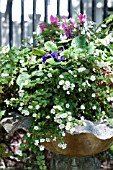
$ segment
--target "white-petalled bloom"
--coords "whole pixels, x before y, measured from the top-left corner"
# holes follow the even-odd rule
[[[61,86],[57,85],[57,89],[61,88],[59,87]]]
[[[23,115],[28,116],[29,115],[29,111],[27,110],[22,110],[22,114],[25,114]]]
[[[68,114],[67,113],[63,113],[62,115],[61,113],[61,118],[67,118]]]
[[[83,90],[80,88],[78,88],[78,91],[81,92]]]
[[[57,109],[61,111],[63,110],[61,106],[59,105],[55,106],[52,107],[55,109]]]
[[[35,106],[36,110],[37,110],[41,107],[38,105]]]
[[[50,119],[50,116],[48,115],[47,114],[46,119]]]
[[[86,68],[84,67],[80,67],[79,69],[78,67],[78,72],[82,72],[86,70]]]
[[[45,141],[45,139],[43,137],[41,140],[40,138],[40,143],[46,142]]]
[[[55,114],[55,109],[52,108],[50,112],[53,114]]]
[[[68,121],[65,127],[66,130],[70,130],[71,126],[71,123],[69,122]]]
[[[43,151],[44,150],[44,146],[42,145],[39,146],[40,151]]]
[[[51,75],[53,74],[49,73],[46,75],[50,78],[53,76]]]
[[[39,130],[39,127],[38,126],[34,126],[34,130]]]
[[[90,78],[91,81],[95,81],[96,79],[96,78],[93,74]]]
[[[70,93],[70,91],[65,92],[69,95]]]
[[[53,141],[56,141],[57,138],[55,137],[54,136]]]
[[[69,87],[65,84],[64,86],[63,84],[63,90],[68,90]]]
[[[72,70],[68,70],[68,73],[72,74],[73,76],[73,74]]]
[[[48,138],[44,139],[47,141],[45,142],[50,142],[50,139]]]
[[[3,73],[2,72],[1,77],[5,78],[3,77],[8,77],[10,75],[7,73]]]
[[[65,83],[66,86],[70,87],[70,81],[66,80]]]
[[[66,149],[67,145],[68,144],[64,144],[60,143],[58,145],[59,148]]]
[[[61,122],[63,121],[59,118],[54,117],[54,122],[58,123],[59,124],[63,123]]]
[[[33,113],[32,117],[36,117],[38,115],[35,113]]]
[[[95,105],[91,108],[94,110],[96,110],[96,106]]]
[[[19,107],[18,109],[20,112],[23,108],[24,107]]]
[[[59,83],[59,85],[63,85],[64,84],[64,80],[60,80]]]
[[[66,106],[66,108],[69,108],[70,106],[71,105],[67,103]]]
[[[94,93],[92,93],[92,97],[96,97],[96,94]]]
[[[62,129],[66,126],[64,124],[60,124],[59,127],[59,129]]]
[[[62,134],[63,137],[67,134],[63,131]]]
[[[74,77],[77,77],[76,73],[75,75],[74,73]]]
[[[107,99],[109,103],[111,100],[111,98],[109,97]]]
[[[72,121],[72,116],[68,116],[68,120],[71,121]]]
[[[86,82],[83,82],[82,85],[83,86],[85,87],[86,86]]]
[[[27,133],[27,137],[30,137],[32,135],[29,133]]]
[[[64,78],[64,76],[63,75],[59,75],[59,78]]]
[[[7,104],[5,105],[9,105],[9,100],[7,99],[3,101]]]
[[[73,82],[71,85],[71,89],[73,90],[75,86],[75,84]]]
[[[35,140],[35,143],[34,143],[37,147],[39,143],[39,140]]]
[[[18,91],[19,97],[23,97],[24,95],[24,90],[20,90]]]
[[[85,110],[85,106],[83,105],[81,105],[80,109],[83,110]]]
[[[29,105],[28,108],[31,109],[34,107],[31,105]]]

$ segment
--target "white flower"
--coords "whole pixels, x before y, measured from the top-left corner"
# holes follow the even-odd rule
[[[32,117],[36,117],[38,115],[35,113],[33,113]]]
[[[85,110],[85,106],[83,105],[81,105],[80,109],[83,110]]]
[[[111,98],[109,97],[107,99],[109,103],[111,100]]]
[[[38,105],[35,106],[36,110],[37,110],[41,107]]]
[[[53,141],[56,141],[56,137],[55,138],[54,136]]]
[[[95,93],[92,93],[92,97],[96,97]]]
[[[74,77],[76,77],[78,76],[74,74]]]
[[[25,104],[22,102],[20,102],[20,106],[23,106]]]
[[[58,90],[60,87],[58,84],[57,86]]]
[[[61,111],[63,110],[61,106],[59,105],[55,106],[52,107],[55,109],[57,109]]]
[[[67,118],[68,114],[67,113],[63,113],[62,115],[61,113],[61,118]]]
[[[71,89],[73,90],[75,86],[75,84],[73,82],[71,85]]]
[[[70,81],[67,81],[66,79],[65,84],[66,86],[70,87]]]
[[[74,59],[77,60],[78,58],[78,56],[74,56]]]
[[[90,78],[91,81],[95,81],[96,79],[96,78],[93,74]]]
[[[85,119],[84,116],[80,116],[82,117],[79,119],[84,120]]]
[[[91,86],[88,81],[87,79],[86,81],[85,81],[88,86],[90,87]]]
[[[68,120],[71,121],[72,121],[72,116],[68,116]]]
[[[14,98],[9,99],[12,101],[17,100]]]
[[[68,144],[64,144],[60,143],[58,145],[59,148],[66,149],[67,145]]]
[[[70,106],[71,105],[67,103],[66,106],[66,108],[69,108]]]
[[[45,142],[45,139],[43,138],[41,139],[40,140],[41,143]]]
[[[47,114],[46,119],[50,119],[50,116],[48,115]]]
[[[2,77],[8,77],[10,75],[6,73],[2,73],[1,76]]]
[[[34,126],[35,131],[36,130],[39,130],[39,127],[38,126]]]
[[[23,97],[24,95],[24,90],[20,90],[18,91],[19,97]]]
[[[7,99],[3,101],[7,104],[5,105],[9,105],[9,100]]]
[[[50,142],[50,139],[48,138],[46,138],[46,142]]]
[[[22,110],[22,114],[25,114],[23,115],[28,116],[29,115],[29,111],[27,110]]]
[[[32,135],[29,133],[27,133],[27,136],[30,137]]]
[[[81,92],[83,90],[80,88],[78,88],[78,91]]]
[[[31,105],[29,105],[28,108],[31,109],[34,107]]]
[[[64,84],[64,80],[60,80],[59,83],[59,85],[63,85]]]
[[[69,87],[67,85],[63,85],[63,90],[68,90]]]
[[[113,101],[113,97],[111,97],[110,100]]]
[[[52,108],[50,112],[53,114],[55,114],[55,109]]]
[[[72,70],[68,70],[68,73],[73,74]]]
[[[39,64],[39,70],[41,71],[43,67],[42,68],[42,64]]]
[[[83,82],[82,85],[83,86],[85,87],[86,86],[86,82]]]
[[[39,143],[39,140],[35,140],[35,143],[34,143],[37,147]]]
[[[64,78],[64,76],[63,75],[59,75],[59,78]]]
[[[94,110],[96,110],[96,106],[95,105],[91,108]]]
[[[59,129],[62,129],[66,126],[64,124],[60,124],[59,127]]]
[[[46,75],[50,78],[53,76],[51,75],[53,74],[49,73]]]
[[[80,67],[79,69],[78,67],[78,72],[82,72],[86,70],[86,68],[84,67]]]
[[[56,114],[55,117],[56,118],[60,118],[62,116],[60,114]]]
[[[67,134],[63,131],[62,134],[63,137]]]
[[[18,110],[21,111],[23,107],[19,107]]]
[[[69,95],[70,93],[70,91],[65,92]]]
[[[71,123],[69,122],[68,121],[65,127],[66,130],[70,130],[71,126]]]

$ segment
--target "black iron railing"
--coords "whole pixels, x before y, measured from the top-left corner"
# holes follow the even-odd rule
[[[7,0],[6,16],[7,14],[9,21],[9,43],[10,49],[13,45],[13,29],[12,12],[12,5],[14,0]],[[24,16],[24,9],[26,8],[24,2],[24,0],[21,0],[21,44],[22,42],[22,41],[25,37],[25,33]],[[36,30],[36,19],[37,21],[36,14],[36,3],[38,3],[38,0],[36,1],[37,0],[32,0],[33,5],[33,9],[31,10],[33,10],[32,25],[32,32],[35,32]],[[91,15],[92,20],[96,22],[96,2],[98,1],[94,0],[91,0],[92,6],[92,17]],[[48,0],[44,0],[44,21],[47,22],[48,20],[48,2],[49,2]],[[108,15],[108,8],[107,6],[108,0],[103,0],[103,19],[107,17]],[[68,17],[71,18],[72,16],[72,11],[73,13],[72,6],[72,0],[68,0],[68,15],[69,13]],[[84,14],[84,0],[80,0],[80,5],[79,10],[80,8],[80,13]],[[60,16],[60,11],[61,9],[60,4],[60,0],[57,0],[57,15]],[[1,36],[1,29],[2,31],[1,22],[1,12],[0,15],[0,47],[2,43]],[[35,43],[35,41],[32,42]]]

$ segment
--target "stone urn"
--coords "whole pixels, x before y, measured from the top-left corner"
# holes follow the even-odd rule
[[[99,170],[101,165],[99,160],[93,156],[108,149],[112,144],[113,146],[113,128],[109,126],[108,127],[108,122],[93,123],[93,122],[87,120],[83,120],[83,126],[77,126],[75,127],[75,131],[71,135],[67,130],[65,137],[64,136],[64,141],[67,145],[67,149],[62,149],[58,147],[58,141],[55,141],[45,142],[44,145],[46,149],[53,153],[53,155],[51,163],[51,170]],[[9,119],[8,117],[3,119],[0,123],[9,134],[9,135],[13,135],[14,132],[19,129],[24,129],[22,130],[28,131],[29,126],[31,125],[31,121],[32,121],[29,117],[27,118],[23,117],[23,116],[13,112],[13,113],[10,114]]]

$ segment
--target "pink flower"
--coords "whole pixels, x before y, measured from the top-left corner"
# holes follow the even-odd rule
[[[51,24],[52,23],[58,23],[58,18],[53,16],[52,14],[50,17]]]
[[[84,14],[80,14],[77,19],[80,21],[80,24],[84,24],[86,20],[86,15]]]
[[[44,29],[48,26],[46,24],[42,23],[41,22],[40,27],[41,31],[44,32]]]

